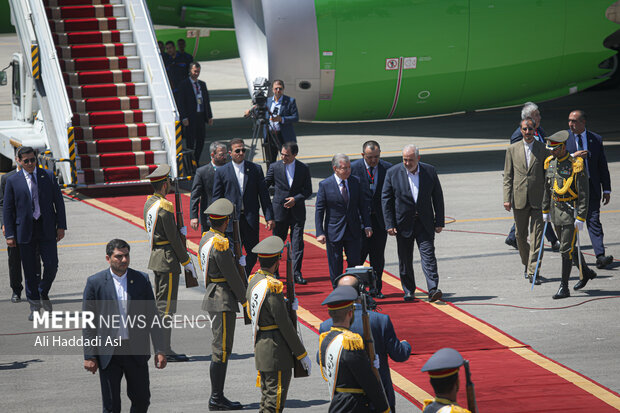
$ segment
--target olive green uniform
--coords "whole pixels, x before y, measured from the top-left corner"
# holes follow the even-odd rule
[[[255,366],[259,372],[262,397],[261,396],[260,412],[279,412],[283,410],[294,365],[294,357],[300,360],[308,355],[289,317],[282,292],[283,284],[269,273],[261,269],[249,278],[249,283],[246,295],[247,301],[251,300],[252,289],[262,280],[267,279],[268,287],[258,318],[258,329],[254,346],[255,354]]]

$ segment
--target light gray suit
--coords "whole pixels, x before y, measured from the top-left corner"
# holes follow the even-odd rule
[[[544,192],[545,174],[544,163],[548,153],[544,145],[535,139],[532,143],[529,166],[526,161],[525,141],[522,140],[510,145],[506,152],[503,186],[503,193],[504,203],[509,202],[513,210],[516,227],[516,237],[519,251],[523,265],[526,266],[528,275],[534,274],[543,233],[542,208],[542,200]],[[528,224],[529,224],[530,244],[527,243]]]

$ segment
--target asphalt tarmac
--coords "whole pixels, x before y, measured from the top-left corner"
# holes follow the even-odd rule
[[[310,164],[315,192],[319,181],[331,174],[330,158],[337,151],[359,158],[362,142],[373,138],[381,144],[384,159],[398,164],[401,148],[409,142],[421,147],[422,161],[436,166],[443,187],[448,225],[435,239],[443,298],[529,345],[546,356],[620,393],[619,348],[620,278],[618,261],[603,271],[580,292],[572,292],[576,271],[570,283],[572,297],[559,301],[550,299],[559,286],[560,256],[547,248],[541,272],[548,281],[530,291],[530,284],[525,280],[517,251],[503,243],[513,221],[502,205],[502,176],[505,147],[520,118],[520,107],[428,118],[385,122],[343,123],[301,123],[295,126],[300,146],[299,159]],[[71,355],[43,355],[29,349],[20,354],[7,353],[5,345],[11,334],[32,332],[32,325],[27,321],[28,305],[10,303],[7,260],[1,259],[0,272],[4,277],[0,303],[4,315],[0,324],[0,394],[3,411],[35,412],[100,411],[99,379],[85,371],[79,351]],[[69,229],[59,245],[59,270],[50,295],[57,310],[78,309],[87,276],[106,268],[105,243],[113,238],[122,238],[131,243],[131,267],[147,272],[148,248],[145,230],[83,203],[65,197]],[[171,364],[160,372],[151,367],[151,412],[185,412],[206,410],[209,393],[209,334],[205,331],[203,343],[200,335],[194,337],[189,351],[181,342],[172,342],[176,351],[188,351],[191,362]],[[542,124],[548,134],[567,127],[568,112],[580,107],[588,113],[588,128],[603,135],[613,188],[620,176],[620,90],[588,91],[541,104]],[[250,103],[238,58],[219,62],[204,62],[202,79],[208,82],[216,124],[206,131],[210,139],[249,138],[253,124],[240,116]],[[254,386],[256,374],[250,340],[250,329],[238,319],[234,352],[229,365],[225,395],[246,405],[249,411],[257,411],[261,392]],[[329,394],[316,364],[311,377],[293,380],[286,405],[287,411],[326,412]],[[601,208],[607,253],[620,258],[620,199],[613,191],[610,204]],[[386,271],[398,275],[395,239],[389,238],[386,250]],[[18,47],[15,36],[0,36],[0,54],[6,62]],[[10,119],[10,87],[0,88],[0,119]],[[179,290],[179,298],[188,306],[201,300],[205,289]],[[315,354],[318,342],[316,334],[303,326],[302,332],[309,354]],[[314,197],[307,201],[308,216],[306,230],[314,234]],[[397,393],[397,411],[419,411],[414,405]],[[418,284],[424,285],[417,251],[414,263]],[[582,240],[583,253],[591,254],[590,240],[585,235]],[[1,240],[0,254],[6,254],[6,243]],[[587,263],[593,265],[595,257],[586,254]],[[128,410],[129,400],[124,396],[124,410]]]

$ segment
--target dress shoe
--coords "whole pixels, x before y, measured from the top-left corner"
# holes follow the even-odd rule
[[[45,311],[52,312],[53,307],[52,306],[51,302],[48,295],[46,294],[41,293],[40,296],[40,302],[42,307]]]
[[[527,268],[524,272],[524,277],[525,279],[529,279],[529,276],[527,272]]]
[[[307,280],[305,280],[301,274],[294,276],[294,281],[296,284],[305,285],[307,284]]]
[[[218,398],[210,397],[208,407],[209,411],[219,411],[238,410],[242,410],[244,406],[240,403],[235,401],[231,401],[222,395]]]
[[[413,302],[415,301],[415,297],[410,293],[405,293],[404,297],[404,301],[407,302]]]
[[[33,321],[34,319],[34,313],[39,311],[38,309],[36,310],[32,310],[32,308],[28,317],[28,321]]]
[[[442,291],[439,289],[433,289],[429,292],[428,296],[429,302],[434,302],[438,300],[442,297]]]
[[[597,257],[596,262],[596,267],[599,269],[603,269],[610,265],[613,261],[613,256],[609,255],[610,256],[601,255]]]
[[[540,285],[542,283],[541,280],[541,276],[539,275],[537,275],[536,280],[534,282],[535,285]],[[533,281],[533,275],[528,275],[529,282],[532,283]]]
[[[12,295],[11,300],[12,303],[17,303],[21,302],[21,298],[20,295],[14,292]]]
[[[185,362],[189,361],[189,358],[184,354],[180,354],[170,350],[168,354],[166,354],[166,358],[168,362]]]
[[[518,247],[516,239],[513,239],[508,237],[505,239],[505,243],[510,246],[518,250]]]
[[[560,248],[560,243],[561,242],[557,241],[556,242],[552,244],[552,251],[555,252],[559,252]]]
[[[375,298],[382,299],[386,298],[384,294],[383,293],[379,291],[380,292],[377,292],[374,296]]]
[[[570,297],[570,292],[567,285],[563,284],[562,283],[558,291],[552,298],[555,299],[560,299]]]
[[[581,279],[574,285],[573,290],[577,291],[585,287],[589,280],[596,278],[597,274],[592,270],[586,267],[586,268],[582,269],[584,270],[583,279]]]

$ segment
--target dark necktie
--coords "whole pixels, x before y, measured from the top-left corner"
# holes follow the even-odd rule
[[[41,212],[40,214],[40,209],[38,197],[38,187],[33,173],[30,173],[31,184],[31,188],[32,192],[31,193],[32,203],[33,217],[35,220],[40,218]]]
[[[577,136],[577,142],[578,150],[582,150],[584,149],[583,144],[582,136],[583,135],[579,134]]]
[[[348,206],[349,200],[349,196],[345,180],[344,180],[342,181],[341,182],[341,192],[343,199]]]

